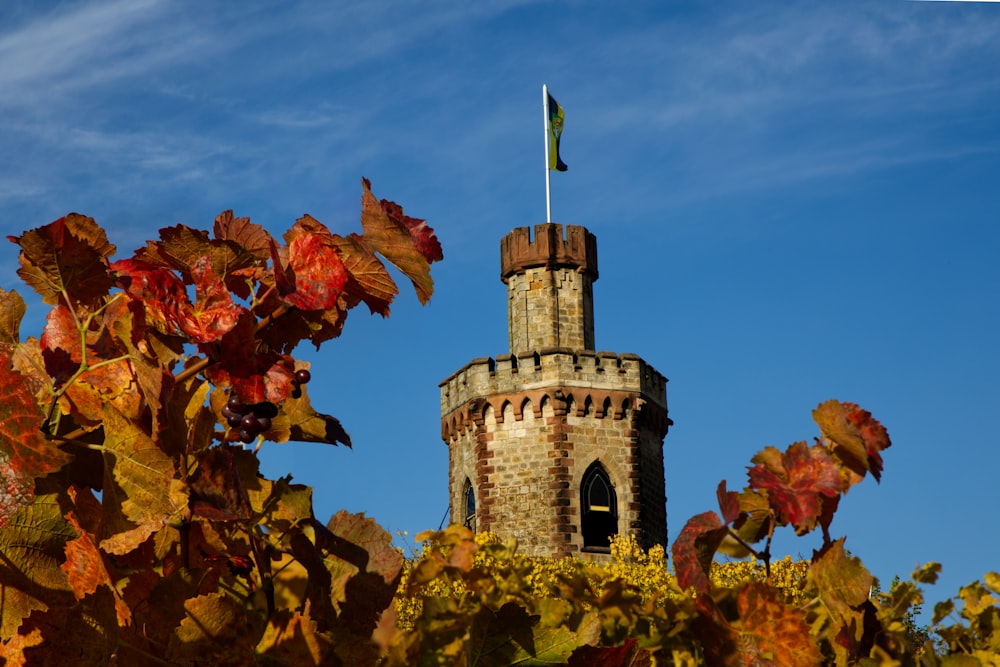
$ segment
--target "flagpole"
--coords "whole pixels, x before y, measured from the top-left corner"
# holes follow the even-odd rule
[[[551,224],[551,217],[550,164],[550,139],[548,97],[547,85],[543,83],[542,92],[543,104],[545,149],[544,153],[545,157],[546,197],[546,222]]]

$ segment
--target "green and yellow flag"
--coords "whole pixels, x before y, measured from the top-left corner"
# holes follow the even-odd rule
[[[565,171],[569,168],[562,160],[559,154],[559,145],[564,122],[564,113],[562,108],[549,93],[547,98],[548,114],[549,154],[549,170]]]

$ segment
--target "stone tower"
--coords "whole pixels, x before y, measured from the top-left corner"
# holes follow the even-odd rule
[[[442,438],[448,446],[451,519],[476,529],[516,538],[523,553],[558,556],[607,553],[609,536],[618,533],[634,534],[645,548],[667,542],[663,444],[669,425],[664,377],[637,355],[595,352],[592,284],[598,277],[596,237],[583,227],[562,225],[550,223],[535,226],[533,239],[529,227],[514,228],[501,242],[501,279],[507,286],[510,354],[474,359],[441,383]]]

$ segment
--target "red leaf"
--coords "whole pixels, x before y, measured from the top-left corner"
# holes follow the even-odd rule
[[[289,303],[303,310],[326,310],[336,306],[337,300],[347,281],[347,274],[339,255],[332,244],[332,238],[324,238],[320,234],[303,233],[296,236],[289,244],[288,248],[290,279],[294,290],[281,295]]]
[[[726,481],[722,480],[717,488],[717,496],[722,517],[722,521],[727,525],[733,523],[740,516],[740,494],[734,491],[729,493],[726,488]]]
[[[710,589],[708,574],[712,560],[719,546],[728,532],[715,512],[709,511],[690,518],[672,546],[672,551],[678,584],[684,589],[693,587],[698,594],[707,594]]]
[[[210,381],[219,386],[231,386],[238,397],[248,404],[263,402],[281,403],[291,394],[294,377],[294,360],[290,357],[260,351],[256,335],[256,320],[248,311],[244,311],[236,326],[222,337],[218,343],[219,356],[218,363],[212,364],[206,371]]]
[[[64,305],[58,305],[50,310],[46,319],[46,324],[40,339],[40,344],[46,372],[54,378],[61,381],[71,376],[79,368],[82,358],[80,347],[80,337],[73,314]]]
[[[234,328],[240,316],[246,310],[233,302],[231,294],[212,268],[210,256],[205,255],[191,266],[191,275],[196,287],[196,302],[192,308],[186,303],[181,305],[182,316],[180,323],[182,330],[198,343],[205,343],[217,340]]]
[[[386,199],[381,199],[380,204],[391,220],[406,227],[412,238],[416,247],[429,263],[442,260],[443,252],[439,241],[436,237],[432,228],[428,226],[425,220],[415,218],[405,215],[401,206]]]
[[[822,515],[822,498],[837,498],[847,485],[838,462],[823,445],[808,446],[805,442],[799,442],[791,445],[784,454],[773,447],[766,447],[751,460],[757,464],[749,469],[750,488],[767,490],[770,504],[782,522],[791,523],[799,535],[813,530]]]
[[[0,528],[5,527],[13,514],[20,508],[31,503],[34,497],[35,478],[60,469],[71,458],[43,436],[40,429],[44,419],[34,400],[34,388],[29,378],[12,369],[12,352],[7,345],[0,345],[0,395],[4,396],[0,404],[0,483]]]
[[[146,321],[162,332],[173,335],[180,334],[180,313],[182,306],[191,306],[183,283],[172,270],[139,259],[125,259],[113,263],[110,269],[116,274],[119,286],[133,299],[142,304],[145,310]]]

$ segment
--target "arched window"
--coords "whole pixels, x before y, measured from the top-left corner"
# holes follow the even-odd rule
[[[477,530],[476,521],[476,505],[475,490],[468,477],[465,482],[463,496],[464,494],[464,513],[463,524],[474,532]]]
[[[617,526],[617,500],[614,488],[606,471],[599,462],[595,462],[587,470],[582,479],[581,490],[582,523],[581,527],[585,551],[610,551],[610,537],[618,533]]]

